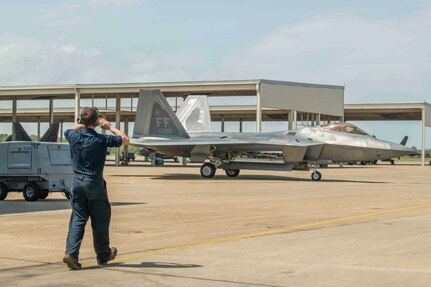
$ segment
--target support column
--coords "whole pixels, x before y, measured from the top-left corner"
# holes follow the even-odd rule
[[[293,114],[293,129],[297,129],[297,111],[294,111]]]
[[[15,130],[14,125],[17,121],[17,100],[15,97],[12,101],[12,141],[16,141],[16,135],[17,137]]]
[[[426,122],[425,107],[422,110],[422,143],[421,160],[421,166],[425,166],[425,151],[426,153],[425,144],[425,126]]]
[[[260,88],[260,84],[256,84],[256,132],[260,133],[261,132],[262,124],[262,110],[261,101]]]
[[[317,115],[316,121],[316,125],[320,125],[321,117],[321,116],[319,112]]]
[[[80,93],[78,89],[75,89],[75,108],[74,123],[77,123],[80,116]]]
[[[129,120],[129,119],[127,116],[124,120],[124,133],[128,136]],[[128,157],[128,145],[124,145],[123,149],[124,153],[125,160],[127,161]]]
[[[41,131],[40,127],[41,129],[41,121],[39,116],[37,119],[37,140],[39,141],[41,136],[41,132],[39,131]]]
[[[294,114],[294,110],[289,110],[288,117],[288,130],[292,130],[293,128]]]
[[[239,132],[242,133],[243,131],[243,121],[241,118],[239,121]]]
[[[49,102],[49,126],[51,126],[53,124],[54,120],[53,107],[54,109],[53,99],[50,99]]]
[[[63,142],[63,120],[61,120],[60,123],[60,142]]]
[[[116,128],[119,129],[120,129],[120,123],[121,117],[120,113],[121,103],[120,95],[118,94],[117,93],[116,100],[116,104],[115,108],[116,112]],[[118,166],[120,165],[120,148],[118,147],[116,148],[115,161],[115,165]]]
[[[225,130],[225,124],[224,117],[222,114],[221,119],[221,132],[224,132]]]

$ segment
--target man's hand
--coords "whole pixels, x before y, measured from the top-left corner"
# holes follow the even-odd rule
[[[104,118],[100,118],[99,121],[100,127],[105,130],[108,130],[117,136],[121,136],[122,140],[122,145],[125,145],[129,143],[129,141],[128,137],[124,133],[113,127],[111,123],[105,119]]]
[[[100,118],[99,121],[100,127],[104,130],[110,130],[112,128],[112,124],[108,121],[106,119]]]

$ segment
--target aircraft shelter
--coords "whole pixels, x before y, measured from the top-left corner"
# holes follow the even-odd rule
[[[414,120],[422,122],[422,166],[425,160],[425,127],[431,127],[431,105],[427,103],[386,103],[364,104],[344,104],[344,86],[314,84],[257,79],[255,80],[216,81],[202,81],[184,82],[85,84],[33,86],[6,86],[0,87],[0,122],[38,122],[38,135],[40,135],[40,122],[54,123],[54,119],[64,122],[74,122],[78,118],[82,100],[92,101],[89,105],[95,106],[119,127],[122,121],[124,125],[124,131],[128,133],[129,122],[134,122],[138,95],[141,89],[160,89],[166,97],[170,98],[175,111],[178,107],[180,101],[189,95],[206,95],[210,97],[227,97],[225,102],[229,102],[233,98],[239,99],[230,105],[210,105],[211,117],[213,121],[219,121],[223,132],[225,121],[238,121],[241,133],[243,121],[256,121],[256,131],[260,132],[262,128],[262,121],[288,121],[288,129],[295,129],[298,123],[304,125],[317,125],[328,122],[337,121],[369,120],[373,121],[404,120]],[[20,100],[43,100],[48,102],[47,108],[16,108]],[[74,100],[70,107],[55,107],[55,102],[60,100]],[[3,108],[2,101],[12,101],[11,108]],[[242,104],[241,97],[247,97],[253,103]],[[117,148],[116,159],[116,164],[119,164],[120,154]]]

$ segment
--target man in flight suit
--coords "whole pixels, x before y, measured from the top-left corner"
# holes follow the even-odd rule
[[[119,147],[123,144],[128,144],[128,137],[123,133],[117,129],[112,127],[111,123],[106,120],[99,117],[97,108],[84,108],[81,113],[80,123],[64,132],[65,137],[70,144],[70,148],[72,164],[75,175],[72,182],[70,197],[72,212],[69,224],[65,255],[63,261],[70,269],[77,270],[83,268],[79,262],[79,252],[87,221],[90,217],[93,234],[93,243],[97,258],[98,265],[104,265],[115,258],[118,250],[114,247],[110,248],[109,231],[109,227],[111,215],[111,209],[107,194],[106,184],[103,178],[103,172],[107,150],[108,147]],[[108,130],[115,135],[106,135],[100,134],[95,131],[95,126],[100,126],[103,130]]]

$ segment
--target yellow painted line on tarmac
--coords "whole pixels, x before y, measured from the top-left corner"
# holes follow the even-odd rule
[[[416,205],[405,207],[392,209],[362,214],[319,221],[282,228],[268,230],[252,233],[228,237],[182,246],[172,247],[151,251],[145,251],[132,254],[128,256],[121,256],[116,258],[113,262],[119,262],[151,256],[173,252],[218,244],[220,243],[236,241],[244,239],[262,236],[286,233],[301,230],[307,230],[331,224],[347,222],[352,220],[368,218],[372,218],[381,215],[399,213],[423,208],[427,207],[431,207],[431,203],[427,203],[425,204]]]

